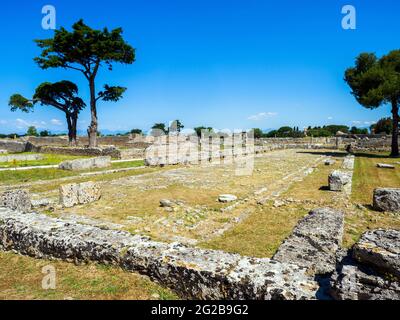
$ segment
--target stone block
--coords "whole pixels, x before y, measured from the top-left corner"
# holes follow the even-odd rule
[[[66,170],[75,171],[92,169],[99,168],[105,168],[111,166],[111,157],[107,156],[103,156],[105,157],[100,157],[84,159],[79,159],[66,161],[62,162],[59,166],[59,169]]]
[[[6,191],[0,194],[0,207],[4,207],[8,208],[22,212],[29,212],[32,208],[30,195],[28,191],[24,190],[14,190],[10,191]]]
[[[400,188],[378,188],[374,190],[373,199],[373,205],[374,209],[379,211],[394,212],[400,212]]]
[[[283,243],[279,248],[273,259],[282,262],[295,264],[299,266],[307,268],[308,272],[314,274],[326,274],[334,271],[336,263],[336,253],[340,248],[342,242],[344,223],[344,214],[340,211],[329,208],[321,208],[312,211],[298,223],[293,232]]]
[[[64,207],[69,208],[81,204],[85,204],[97,201],[101,198],[101,192],[100,187],[96,184],[92,182],[85,182],[78,184],[69,184],[60,186],[60,204]]]
[[[329,176],[328,181],[329,185],[329,189],[332,191],[343,191],[344,186],[351,182],[351,176],[352,175],[347,172],[340,171],[338,170],[334,170]]]

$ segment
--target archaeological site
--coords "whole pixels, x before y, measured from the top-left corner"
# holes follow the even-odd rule
[[[317,11],[329,16],[316,18],[324,29],[324,40],[292,12],[289,27],[277,28],[276,17],[261,18],[267,4],[280,10],[272,1],[223,5],[207,12],[212,3],[194,1],[181,6],[172,0],[170,6],[116,1],[118,14],[98,8],[69,11],[75,0],[38,9],[29,3],[32,21],[18,27],[12,40],[17,52],[7,55],[14,68],[3,66],[0,117],[0,300],[74,300],[189,301],[308,300],[400,300],[400,161],[399,144],[400,56],[389,36],[377,36],[366,43],[366,31],[352,20],[357,8],[321,4],[294,9],[288,0],[285,6],[317,17]],[[392,17],[400,5],[392,3],[384,19],[400,22]],[[25,10],[20,4],[6,4],[6,11]],[[161,307],[161,303],[152,315],[178,311]],[[332,49],[345,41],[348,49]],[[375,9],[364,2],[363,11]],[[337,26],[327,25],[335,19]]]

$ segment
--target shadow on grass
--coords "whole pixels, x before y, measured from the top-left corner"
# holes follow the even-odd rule
[[[384,159],[395,159],[395,157],[392,157],[388,154],[383,154],[365,153],[355,153],[354,155],[357,157],[369,158]]]
[[[330,157],[344,157],[348,154],[345,152],[339,152],[331,151],[333,152],[326,151],[328,152],[316,151],[298,151],[297,153],[307,154],[320,155]]]
[[[322,186],[318,189],[321,191],[330,191],[330,190],[329,186]]]

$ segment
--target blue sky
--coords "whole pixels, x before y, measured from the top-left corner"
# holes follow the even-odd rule
[[[102,68],[97,81],[98,89],[105,83],[129,87],[124,99],[117,103],[101,103],[98,108],[100,129],[124,131],[134,128],[149,129],[153,123],[180,119],[187,128],[204,125],[222,129],[253,128],[276,128],[284,125],[304,127],[309,125],[340,124],[366,126],[384,116],[390,116],[390,107],[382,107],[376,110],[365,109],[356,102],[343,80],[344,70],[354,63],[354,59],[361,51],[375,52],[379,55],[400,47],[399,39],[400,21],[398,17],[400,2],[396,0],[325,0],[282,0],[278,1],[260,0],[152,0],[77,1],[53,0],[43,1],[21,0],[1,2],[2,16],[0,23],[2,40],[0,82],[0,132],[25,132],[28,125],[36,125],[39,129],[66,130],[63,114],[50,107],[37,107],[33,114],[11,113],[7,104],[10,95],[17,92],[30,97],[38,84],[45,81],[72,80],[79,84],[81,96],[88,99],[87,84],[80,73],[55,69],[43,71],[36,66],[32,59],[40,53],[32,39],[50,37],[52,32],[41,29],[41,7],[50,3],[57,9],[57,26],[69,27],[80,18],[93,27],[123,27],[125,39],[137,49],[137,60],[133,65],[116,67],[112,72]],[[357,10],[357,30],[343,30],[341,26],[341,8],[346,4],[354,5]],[[79,130],[85,130],[90,120],[88,108],[80,115]]]

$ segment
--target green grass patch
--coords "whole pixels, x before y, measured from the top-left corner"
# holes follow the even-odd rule
[[[19,167],[40,166],[53,165],[57,165],[62,162],[68,160],[72,160],[82,158],[86,158],[82,156],[74,156],[55,154],[41,154],[44,158],[41,160],[23,161],[1,162],[0,163],[0,168],[10,168]],[[33,154],[35,153],[20,153],[20,155],[24,155]]]
[[[98,169],[78,171],[73,171],[61,170],[57,168],[33,169],[26,170],[20,171],[0,171],[0,184],[14,184],[31,183],[37,181],[43,181],[59,179],[61,178],[77,176],[78,181],[80,173],[89,172],[95,172],[104,171],[112,169],[118,169],[135,167],[139,167],[144,165],[144,161],[139,160],[137,161],[117,163],[113,163],[110,167]],[[89,180],[97,180],[96,176],[92,176]],[[130,172],[121,173],[126,175]],[[115,177],[119,177],[116,172]],[[100,176],[104,178],[103,174]],[[80,178],[81,179],[85,180],[85,178]]]
[[[375,153],[371,154],[361,153],[356,155],[355,167],[354,171],[353,182],[352,200],[357,203],[368,205],[372,203],[373,191],[375,188],[382,187],[387,187],[400,188],[400,168],[399,159],[391,158],[385,153]],[[395,165],[396,169],[385,169],[376,167],[378,163],[382,163]]]

